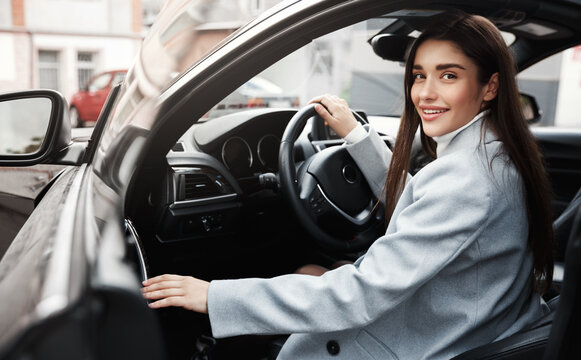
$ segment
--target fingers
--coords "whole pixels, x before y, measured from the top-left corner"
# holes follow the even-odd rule
[[[179,297],[175,296],[177,297],[172,297],[164,298],[160,300],[158,300],[149,304],[150,309],[158,309],[168,307],[186,307],[186,299],[183,297]]]
[[[166,274],[149,279],[143,282],[142,294],[146,300],[158,300],[148,305],[152,308],[158,308],[172,306],[176,306],[203,313],[207,313],[207,302],[209,283],[192,277],[176,275]]]
[[[181,282],[181,281],[176,280],[174,281],[165,281],[154,283],[150,285],[145,286],[143,289],[149,291],[151,291],[166,288],[179,287]]]
[[[342,113],[340,112],[350,111],[347,102],[335,95],[326,94],[324,95],[318,96],[312,99],[308,104],[318,103],[324,106],[318,108],[322,112],[319,115],[323,116],[328,114],[331,117],[335,116],[336,113]]]
[[[321,105],[315,105],[315,110],[318,114],[339,136],[344,137],[357,126],[357,122],[352,113],[346,101],[334,95],[325,94],[314,98],[309,102],[310,104],[317,103]]]
[[[163,275],[157,276],[143,281],[143,285],[145,286],[149,286],[149,285],[165,281],[167,281],[171,280],[178,281],[182,280],[186,277],[183,276],[171,274],[165,274]]]
[[[177,286],[172,287],[166,287],[158,289],[144,288],[142,291],[144,297],[149,300],[155,300],[167,297],[176,296],[180,296],[184,295],[183,289]]]
[[[142,291],[143,295],[148,299],[158,299],[165,296],[179,295],[183,294],[183,282],[185,278],[181,276],[175,275],[164,275],[156,277],[144,281]]]

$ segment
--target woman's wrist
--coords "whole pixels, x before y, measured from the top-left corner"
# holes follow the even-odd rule
[[[357,123],[356,127],[351,130],[343,139],[345,140],[347,144],[352,144],[356,143],[360,141],[367,136],[367,132],[361,123]]]

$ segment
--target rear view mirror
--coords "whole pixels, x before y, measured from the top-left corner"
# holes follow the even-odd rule
[[[375,54],[386,60],[404,63],[407,58],[408,52],[415,38],[405,35],[383,33],[383,34],[380,33],[371,38],[369,42],[374,50]]]
[[[70,145],[70,123],[67,114],[66,102],[60,93],[50,90],[31,90],[0,95],[0,165],[9,166],[26,166],[46,162],[59,157],[59,153]]]
[[[541,120],[542,114],[541,110],[539,108],[535,98],[529,94],[520,93],[520,100],[524,117],[526,121],[530,124],[536,124]]]

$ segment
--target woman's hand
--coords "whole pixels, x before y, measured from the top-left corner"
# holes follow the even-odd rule
[[[208,314],[208,309],[207,305],[209,282],[190,277],[177,275],[170,275],[166,274],[149,279],[143,282],[143,287],[142,292],[144,297],[149,300],[158,300],[149,304],[152,309],[174,306],[179,307],[198,312]]]
[[[346,101],[336,96],[327,94],[313,98],[309,103],[318,103],[315,107],[316,112],[321,116],[327,125],[329,125],[342,139],[357,126],[357,121],[351,111]]]

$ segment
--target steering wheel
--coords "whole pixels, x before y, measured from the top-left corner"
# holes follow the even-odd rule
[[[367,249],[376,238],[384,233],[382,206],[375,206],[378,202],[360,170],[344,146],[333,146],[316,153],[299,166],[297,171],[294,156],[294,144],[308,120],[317,115],[313,104],[298,111],[289,122],[282,137],[279,154],[279,169],[281,192],[305,229],[321,247],[337,252],[355,252]],[[358,121],[366,123],[359,115],[353,112]]]

